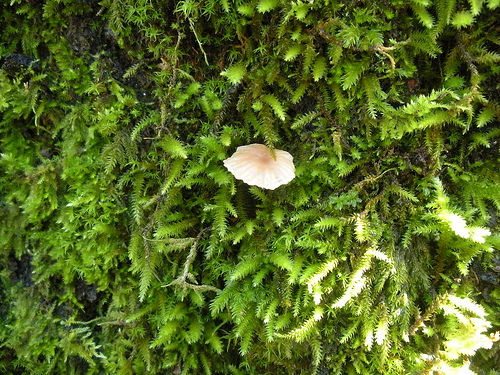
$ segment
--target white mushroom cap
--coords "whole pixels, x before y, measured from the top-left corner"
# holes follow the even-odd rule
[[[252,144],[238,147],[235,153],[229,158],[223,161],[224,165],[234,176],[249,185],[254,185],[263,188],[273,190],[281,185],[289,183],[295,176],[295,169],[292,155],[286,151],[274,149],[275,159],[268,147],[262,144]]]

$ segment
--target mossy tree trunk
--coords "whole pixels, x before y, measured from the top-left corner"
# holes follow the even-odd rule
[[[202,0],[169,1],[155,0],[13,0],[2,5],[0,37],[0,226],[1,291],[0,367],[5,374],[429,374],[498,374],[500,287],[499,223],[500,207],[500,2],[496,0],[380,0],[376,1]],[[237,148],[252,142],[287,151],[294,156],[296,178],[273,191],[239,182],[222,164]]]

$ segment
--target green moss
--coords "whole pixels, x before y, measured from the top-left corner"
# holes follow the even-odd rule
[[[0,367],[5,374],[136,374],[140,373],[215,374],[352,374],[459,373],[470,368],[477,373],[496,373],[498,344],[488,337],[499,330],[498,262],[500,194],[498,51],[498,1],[316,2],[273,0],[251,1],[102,1],[48,0],[43,3],[18,0],[3,8],[0,53],[0,228],[1,290]],[[235,180],[222,163],[239,145],[262,142],[272,148],[285,149],[294,156],[296,179],[272,192]]]

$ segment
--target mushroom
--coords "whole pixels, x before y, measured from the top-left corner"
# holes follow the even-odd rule
[[[295,176],[295,169],[292,155],[286,151],[274,149],[274,156],[268,147],[262,144],[252,144],[238,147],[235,153],[229,158],[223,161],[225,166],[235,177],[249,185],[254,185],[266,189],[273,190],[281,185],[289,183]]]

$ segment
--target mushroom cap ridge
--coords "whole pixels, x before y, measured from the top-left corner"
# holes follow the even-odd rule
[[[268,147],[262,144],[252,144],[238,147],[234,154],[223,162],[225,166],[236,178],[248,184],[271,190],[288,183],[295,177],[295,169],[292,155],[286,151],[274,149],[275,159]]]

